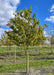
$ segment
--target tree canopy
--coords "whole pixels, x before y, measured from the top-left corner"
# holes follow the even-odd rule
[[[45,40],[44,32],[44,28],[48,26],[46,24],[43,26],[40,25],[40,20],[36,17],[36,13],[35,12],[32,16],[31,13],[32,15],[31,5],[30,8],[27,10],[26,8],[22,10],[18,11],[14,13],[15,17],[14,18],[9,20],[7,24],[7,27],[8,25],[10,29],[11,27],[12,31],[10,31],[6,32],[10,40],[11,39],[15,41],[13,42],[17,45],[25,45],[26,46],[37,45],[41,44],[42,41]]]

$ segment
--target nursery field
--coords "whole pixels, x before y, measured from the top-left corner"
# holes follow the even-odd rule
[[[22,72],[26,72],[26,47],[22,47],[18,46],[20,47],[14,46],[9,47],[8,45],[8,47],[4,46],[5,47],[0,47],[0,73],[15,73]],[[37,47],[35,46],[33,47],[34,46],[28,48],[29,58],[29,66],[30,70],[32,67],[32,69],[45,68],[52,69],[47,71],[50,71],[50,73],[48,75],[53,72],[53,74],[51,74],[52,75],[54,75],[54,52],[54,47],[50,48],[52,47],[41,47],[43,46]]]

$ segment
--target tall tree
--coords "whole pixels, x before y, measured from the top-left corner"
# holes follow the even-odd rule
[[[37,45],[41,44],[42,40],[45,39],[44,34],[44,30],[45,24],[44,26],[40,26],[40,20],[38,20],[37,16],[36,18],[36,14],[35,12],[32,17],[31,14],[32,14],[31,5],[30,8],[27,10],[26,8],[22,10],[18,11],[14,13],[15,17],[14,18],[9,20],[7,26],[8,26],[13,30],[11,31],[6,32],[9,37],[9,39],[13,39],[15,44],[17,45],[21,45],[26,46],[27,56],[27,74],[29,71],[29,62],[28,51],[28,47],[33,45]]]

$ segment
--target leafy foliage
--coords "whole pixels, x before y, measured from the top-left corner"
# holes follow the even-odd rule
[[[37,17],[36,19],[36,14],[35,12],[31,18],[31,13],[32,15],[31,5],[30,8],[27,10],[26,8],[20,11],[18,11],[14,13],[15,17],[14,18],[9,20],[7,26],[8,26],[13,30],[11,31],[6,32],[9,37],[9,39],[13,39],[15,44],[18,45],[24,45],[28,46],[31,45],[29,46],[33,45],[37,45],[41,44],[41,43],[45,38],[44,33],[44,29],[47,25],[46,24],[43,26],[40,25],[40,19],[39,21]]]

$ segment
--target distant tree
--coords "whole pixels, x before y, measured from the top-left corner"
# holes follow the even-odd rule
[[[52,35],[51,40],[52,40],[51,43],[54,44],[54,35]]]
[[[46,32],[48,34],[48,38],[47,36],[49,43],[50,41],[51,49],[50,47],[51,53],[53,53],[52,46],[54,42],[54,29],[47,29]]]
[[[1,44],[6,46],[9,45],[14,45],[13,40],[8,39],[8,35],[4,32],[1,36]]]
[[[14,18],[9,20],[7,26],[8,26],[13,30],[11,31],[6,32],[9,38],[9,39],[13,39],[15,44],[19,46],[20,45],[26,46],[27,56],[27,74],[29,71],[29,61],[28,52],[28,48],[29,46],[40,45],[43,39],[44,40],[45,39],[44,32],[44,28],[48,25],[44,26],[46,25],[42,26],[40,24],[40,20],[38,20],[37,16],[36,18],[36,14],[35,12],[31,18],[31,14],[32,12],[31,7],[27,10],[26,8],[22,10],[18,11],[14,13],[15,17]]]

